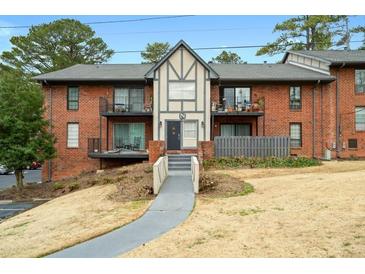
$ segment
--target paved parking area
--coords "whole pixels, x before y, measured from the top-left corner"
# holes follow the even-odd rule
[[[18,202],[16,203],[0,203],[0,221],[3,219],[19,213],[23,211],[31,208],[37,205],[35,204],[37,203],[25,202]]]
[[[25,182],[40,182],[41,180],[41,169],[36,169],[38,170],[25,170],[24,172],[24,176]],[[11,174],[7,175],[0,175],[0,190],[3,189],[8,188],[16,184],[16,179],[14,174]]]

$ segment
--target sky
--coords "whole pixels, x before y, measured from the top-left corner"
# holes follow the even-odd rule
[[[276,39],[279,34],[271,32],[276,24],[291,17],[289,16],[195,16],[146,21],[106,24],[97,24],[91,26],[99,37],[103,39],[111,49],[116,51],[137,50],[143,50],[148,42],[169,42],[172,46],[181,39],[185,40],[192,48],[251,45],[263,45]],[[144,18],[153,16],[71,16],[0,16],[0,26],[24,26],[46,23],[62,18],[74,18],[84,23],[87,22],[121,20]],[[281,60],[282,54],[272,56],[255,56],[257,48],[228,50],[238,53],[243,61],[250,63],[262,63],[266,61],[272,63]],[[12,49],[9,40],[12,36],[27,35],[28,29],[0,29],[0,52]],[[140,53],[116,53],[107,63],[138,63],[142,61]],[[222,50],[197,50],[198,54],[207,61],[219,54]],[[351,16],[350,21],[350,26],[365,25],[365,16]],[[356,35],[350,39],[356,41],[364,39],[363,35]],[[351,43],[351,49],[356,49],[362,43]]]

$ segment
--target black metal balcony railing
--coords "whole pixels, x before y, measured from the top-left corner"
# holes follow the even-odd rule
[[[100,153],[101,147],[100,138],[88,138],[88,153]]]
[[[222,103],[216,104],[213,103],[211,108],[212,112],[259,112],[263,111],[263,107],[261,106],[257,103],[246,102],[241,104],[229,105],[223,101]]]
[[[100,97],[99,101],[99,105],[100,113],[126,113],[124,112],[131,113],[152,113],[152,105],[148,104],[144,104],[143,102],[135,101],[131,101],[127,104],[113,103],[108,102],[107,98],[101,97]]]

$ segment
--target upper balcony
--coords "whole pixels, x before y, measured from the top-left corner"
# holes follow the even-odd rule
[[[225,98],[221,98],[220,103],[212,102],[211,111],[213,116],[230,116],[228,115],[235,116],[260,116],[264,115],[264,103],[263,99],[261,99],[256,102],[252,103],[246,100],[242,103],[238,102],[237,104],[230,104],[226,102]]]
[[[99,97],[99,104],[100,114],[103,116],[152,116],[152,104],[147,104],[142,102],[138,100],[130,100],[126,103],[117,103],[113,102],[113,103],[109,102],[107,98],[103,97]]]

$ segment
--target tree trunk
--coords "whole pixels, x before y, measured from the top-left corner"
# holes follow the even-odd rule
[[[23,184],[23,180],[24,176],[23,175],[23,171],[21,170],[15,170],[16,181],[16,185],[19,192],[20,191],[22,190],[24,186]]]

